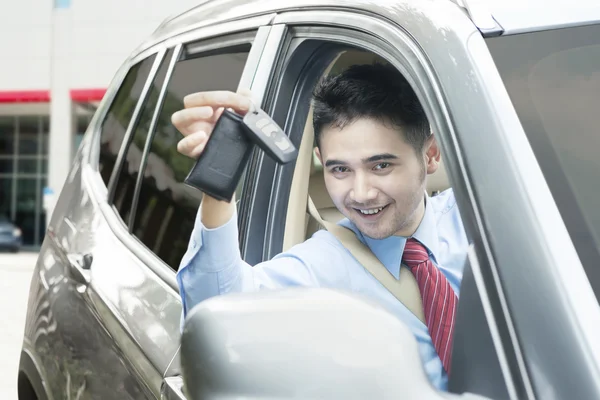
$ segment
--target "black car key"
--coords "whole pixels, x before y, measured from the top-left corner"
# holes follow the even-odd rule
[[[297,150],[285,133],[263,110],[254,107],[243,117],[229,110],[225,110],[217,122],[203,152],[184,181],[188,185],[194,187],[215,198],[222,200],[231,201],[232,198],[255,144],[259,146],[270,157],[283,164],[293,161],[297,156]]]
[[[186,178],[183,182],[217,199],[227,201],[231,200],[254,147],[247,133],[241,116],[229,110],[224,110],[207,142],[204,150]]]
[[[262,149],[269,156],[281,164],[285,164],[294,160],[297,156],[297,150],[286,134],[269,115],[259,108],[253,108],[244,116],[243,121],[249,131],[250,139]]]

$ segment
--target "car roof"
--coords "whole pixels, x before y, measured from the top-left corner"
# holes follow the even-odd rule
[[[199,2],[197,6],[183,13],[169,17],[159,26],[143,45],[139,47],[137,52],[141,52],[149,47],[173,36],[200,27],[251,17],[274,15],[280,12],[311,9],[348,9],[380,15],[391,20],[398,19],[398,7],[407,7],[417,10],[423,7],[423,3],[432,3],[421,0],[379,0],[375,3],[371,0],[207,0]],[[537,30],[587,24],[600,22],[600,8],[597,0],[552,0],[551,5],[545,0],[432,0],[436,2],[442,2],[452,4],[462,8],[475,24],[481,27],[478,21],[494,21],[499,24],[505,34],[511,34]],[[398,20],[399,25],[403,21]]]

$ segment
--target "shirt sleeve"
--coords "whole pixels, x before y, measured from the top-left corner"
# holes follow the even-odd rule
[[[333,265],[344,266],[341,258],[345,255],[335,246],[335,241],[326,231],[321,231],[312,238],[269,260],[252,267],[241,259],[238,239],[237,212],[226,224],[214,229],[208,229],[201,223],[199,210],[187,250],[180,264],[177,279],[183,306],[183,319],[194,306],[204,300],[217,295],[238,292],[248,292],[285,287],[301,286],[308,287],[326,286],[341,287],[348,286],[349,279],[345,268],[332,269],[330,264],[322,265],[323,254],[336,255],[340,260]]]

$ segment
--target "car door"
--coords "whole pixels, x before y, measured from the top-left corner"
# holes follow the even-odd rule
[[[183,96],[194,91],[213,88],[236,90],[237,84],[249,86],[257,63],[247,61],[252,48],[254,60],[260,55],[269,29],[257,30],[265,22],[260,18],[198,31],[186,36],[187,43],[181,45],[175,40],[169,48],[161,45],[152,47],[127,62],[121,70],[91,123],[54,212],[48,235],[40,254],[40,273],[31,286],[39,289],[30,298],[40,304],[37,318],[28,318],[26,333],[25,351],[33,350],[41,356],[44,380],[50,398],[115,398],[126,399],[171,398],[177,387],[178,365],[172,362],[179,346],[181,303],[175,280],[175,274],[190,237],[200,198],[199,192],[181,183],[193,162],[176,153],[176,144],[179,136],[170,123],[170,114],[183,106]],[[198,41],[208,35],[213,41]]]
[[[157,89],[155,95],[149,94],[148,118],[141,117],[136,129],[123,152],[121,170],[114,174],[114,184],[109,200],[122,225],[127,231],[128,247],[144,260],[144,274],[148,275],[147,284],[140,282],[136,288],[122,283],[116,291],[120,298],[129,293],[129,300],[120,304],[119,309],[123,319],[127,320],[137,341],[146,340],[143,350],[146,354],[166,355],[168,349],[171,357],[162,364],[162,378],[153,389],[158,397],[169,399],[183,398],[178,361],[175,354],[179,346],[180,321],[182,308],[174,277],[190,241],[202,195],[198,190],[184,184],[184,180],[195,162],[177,152],[177,143],[182,137],[171,123],[171,115],[184,107],[183,98],[190,93],[209,90],[237,90],[238,86],[250,87],[255,74],[256,62],[265,47],[270,27],[257,27],[262,20],[242,20],[232,24],[219,24],[219,34],[215,35],[214,29],[197,33],[193,40],[177,44],[167,50],[167,54],[171,53],[165,78]],[[238,186],[237,195],[242,205],[245,197],[243,179]],[[114,265],[112,273],[116,273],[118,267]]]
[[[311,88],[338,52],[358,48],[376,53],[399,68],[408,78],[423,103],[439,142],[471,246],[466,258],[454,347],[453,373],[449,383],[451,391],[476,393],[495,398],[531,398],[561,392],[564,398],[570,393],[595,393],[593,365],[595,361],[586,360],[585,349],[590,349],[593,327],[586,321],[568,326],[560,335],[551,333],[571,318],[576,299],[562,300],[568,295],[549,271],[561,276],[559,263],[575,266],[577,280],[590,300],[594,298],[591,287],[582,274],[581,266],[536,161],[484,43],[482,35],[471,21],[452,3],[430,7],[387,10],[374,4],[371,10],[395,21],[393,25],[380,18],[349,12],[308,10],[280,14],[272,23],[286,26],[288,34],[278,60],[282,73],[271,80],[263,105],[281,126],[285,126],[293,142],[299,147],[306,122]],[[252,201],[269,211],[255,209],[246,228],[248,239],[246,251],[258,260],[267,260],[287,247],[286,238],[303,224],[291,225],[288,221],[306,221],[305,200],[300,201],[294,196],[306,196],[308,188],[298,190],[295,185],[297,164],[281,166],[264,156]],[[569,366],[579,366],[575,385]],[[253,228],[262,230],[263,235],[248,235]],[[303,215],[296,219],[290,216],[296,209]],[[539,215],[540,210],[548,211],[548,220]],[[543,281],[544,295],[536,292]],[[585,335],[586,341],[580,343],[577,335]],[[556,228],[549,230],[549,219]],[[564,365],[558,360],[570,360]]]
[[[147,399],[153,396],[143,381],[134,378],[134,372],[124,360],[122,349],[115,342],[112,336],[103,326],[102,317],[94,305],[94,291],[91,287],[93,269],[98,270],[98,244],[110,239],[103,228],[102,217],[95,195],[89,184],[88,178],[90,153],[97,146],[98,132],[105,131],[103,146],[116,145],[117,151],[138,101],[146,92],[148,79],[156,70],[156,55],[150,55],[133,64],[125,65],[116,77],[115,82],[107,97],[115,101],[104,101],[100,109],[111,118],[117,113],[120,117],[117,124],[109,126],[100,120],[98,115],[90,126],[85,139],[77,154],[50,221],[46,237],[40,250],[36,272],[32,279],[29,304],[31,313],[27,319],[23,349],[25,354],[30,355],[41,376],[42,381],[38,388],[44,387],[49,399],[76,398],[84,399],[99,398]],[[126,267],[126,259],[116,259],[119,264]]]
[[[274,67],[267,63],[258,68],[269,70],[273,68],[280,73],[272,77],[265,85],[267,95],[263,100],[263,106],[286,131],[300,152],[297,163],[286,165],[278,165],[267,157],[262,157],[260,169],[249,204],[262,205],[253,207],[246,230],[245,254],[256,262],[267,260],[284,250],[310,236],[310,218],[307,214],[307,195],[311,195],[328,211],[334,204],[325,205],[322,182],[314,171],[313,158],[307,156],[306,146],[312,147],[312,143],[304,143],[303,138],[312,125],[310,103],[312,88],[319,78],[328,70],[335,73],[352,64],[379,61],[397,62],[408,73],[421,73],[418,63],[411,65],[402,61],[410,57],[410,39],[403,36],[404,46],[398,45],[395,52],[390,52],[384,41],[376,37],[360,32],[359,26],[374,26],[379,20],[341,12],[334,15],[313,12],[305,14],[290,14],[274,25],[283,33],[282,41],[287,44],[281,49]],[[457,365],[465,372],[454,374],[452,388],[487,395],[491,393],[498,399],[507,395],[507,387],[496,348],[484,313],[478,288],[475,284],[469,260],[466,256],[465,276],[461,290],[462,301],[460,319],[463,329],[457,331],[459,345]],[[467,385],[456,384],[473,370],[470,366],[474,361],[487,363],[483,380],[477,381],[470,378]],[[413,84],[422,92],[430,89],[431,85],[425,76]],[[447,187],[444,182],[434,181],[429,189],[433,192]],[[470,332],[475,332],[478,340],[474,341]],[[449,158],[449,168],[456,168]],[[332,26],[334,19],[336,27]]]

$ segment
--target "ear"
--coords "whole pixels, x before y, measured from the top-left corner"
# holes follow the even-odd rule
[[[314,148],[315,153],[321,164],[323,164],[322,156],[321,156],[319,147],[315,147],[315,150]]]
[[[435,137],[433,133],[427,140],[424,146],[424,153],[426,169],[428,174],[432,174],[436,172],[439,166],[441,158],[441,153]]]

